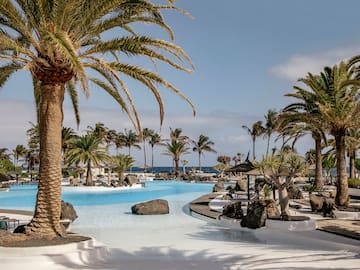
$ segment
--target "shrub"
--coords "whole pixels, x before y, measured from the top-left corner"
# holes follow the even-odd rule
[[[348,181],[348,186],[351,188],[360,188],[360,179],[349,178]]]
[[[303,191],[314,192],[318,191],[318,190],[315,186],[311,185],[305,185],[302,187]]]

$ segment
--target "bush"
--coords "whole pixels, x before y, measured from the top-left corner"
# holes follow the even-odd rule
[[[360,179],[349,178],[348,181],[348,186],[351,188],[360,188]]]
[[[303,191],[311,192],[315,192],[319,190],[314,186],[312,185],[305,185],[302,187]]]

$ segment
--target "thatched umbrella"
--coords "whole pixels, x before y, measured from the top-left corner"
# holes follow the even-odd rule
[[[247,174],[247,184],[248,200],[250,200],[250,174],[249,176],[248,172],[254,170],[254,165],[249,161],[248,156],[244,162],[234,166],[234,167],[228,169],[226,172],[233,172],[237,173],[240,172],[245,174],[246,176]]]

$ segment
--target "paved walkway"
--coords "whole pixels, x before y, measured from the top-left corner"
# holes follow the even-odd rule
[[[356,220],[329,219],[322,219],[316,220],[316,224],[317,230],[319,230],[347,237],[358,240],[360,240],[360,221]],[[196,213],[212,219],[219,219],[220,213],[212,210],[209,206],[209,202],[220,194],[218,193],[211,193],[200,197],[190,203],[189,206],[190,210]]]

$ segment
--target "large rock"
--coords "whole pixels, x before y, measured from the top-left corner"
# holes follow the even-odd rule
[[[238,219],[242,219],[244,215],[241,206],[242,206],[241,202],[237,202],[232,204],[226,205],[223,208],[222,216],[223,215],[232,218]]]
[[[246,227],[254,229],[259,228],[265,226],[265,224],[267,216],[267,212],[266,208],[267,204],[264,200],[257,200],[248,205],[247,211],[247,215],[242,218],[241,225],[242,227]]]
[[[215,184],[213,188],[213,192],[217,192],[224,191],[224,184],[222,182],[219,182],[215,183]]]
[[[133,214],[142,215],[151,215],[168,214],[169,212],[169,206],[167,200],[157,199],[156,200],[152,200],[147,202],[135,204],[131,208]]]
[[[136,175],[132,175],[130,174],[126,176],[124,180],[124,183],[127,185],[132,186],[134,184],[138,184],[139,182],[139,180]]]
[[[239,180],[236,182],[235,189],[237,191],[247,191],[248,187],[247,186],[247,180]]]
[[[322,212],[324,217],[333,217],[334,215],[333,211],[336,210],[334,198],[325,197],[320,195],[321,196],[313,195],[315,194],[310,194],[310,203],[312,211],[318,213],[318,212]]]
[[[72,204],[68,202],[61,201],[61,214],[60,219],[63,220],[70,220],[72,222],[78,217],[76,212]]]

